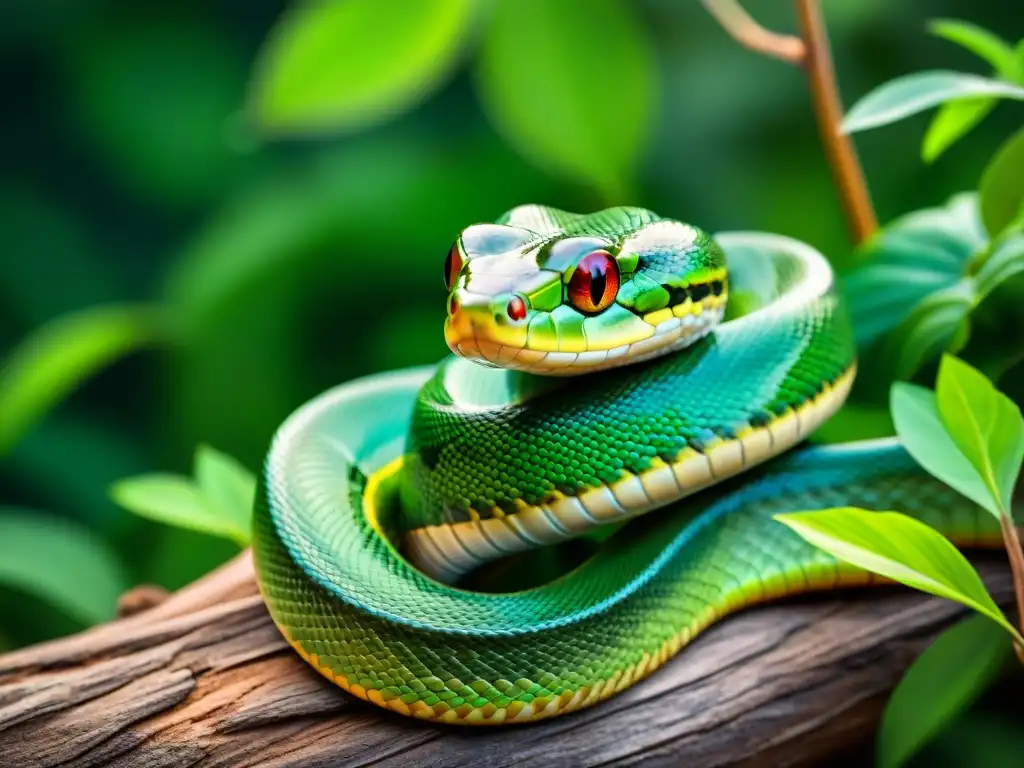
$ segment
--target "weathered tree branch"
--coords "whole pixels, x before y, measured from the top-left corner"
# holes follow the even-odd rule
[[[914,657],[963,611],[954,604],[894,586],[751,609],[716,625],[649,679],[601,705],[540,724],[503,728],[457,729],[402,718],[353,699],[315,674],[281,639],[256,592],[248,554],[148,609],[75,636],[0,656],[0,766],[22,768],[42,766],[316,766],[519,765],[535,759],[565,765],[809,765],[871,737],[884,698]],[[978,565],[998,601],[1010,604],[1013,592],[1006,565],[994,558]]]

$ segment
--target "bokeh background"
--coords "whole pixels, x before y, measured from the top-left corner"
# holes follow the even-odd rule
[[[457,231],[526,201],[588,211],[606,202],[590,188],[563,179],[523,157],[494,129],[479,101],[467,65],[410,112],[352,135],[264,141],[243,118],[254,61],[286,6],[269,0],[140,3],[132,0],[16,0],[0,4],[0,63],[6,99],[0,126],[0,360],[27,336],[68,313],[163,303],[173,333],[105,368],[29,429],[0,459],[0,505],[49,515],[89,533],[125,586],[148,581],[174,590],[237,553],[231,542],[146,521],[112,503],[108,486],[124,477],[159,470],[188,473],[197,443],[209,443],[255,470],[276,426],[291,410],[329,386],[372,372],[438,360],[446,351],[440,329],[444,312],[442,261]],[[713,230],[764,229],[805,239],[842,264],[851,252],[800,70],[741,49],[693,0],[636,1],[658,69],[657,115],[629,201]],[[966,18],[1014,41],[1024,36],[1024,14],[1008,0],[893,2],[889,0],[824,0],[842,94],[847,105],[885,80],[920,69],[947,68],[987,74],[978,58],[924,31],[930,17]],[[855,137],[881,222],[974,187],[992,151],[1020,124],[1020,111],[1002,105],[971,135],[930,166],[918,156],[926,115]],[[0,651],[77,630],[84,619],[17,588],[0,587]],[[789,2],[750,0],[745,6],[765,25],[782,31],[795,28]],[[64,562],[84,584],[93,576]]]

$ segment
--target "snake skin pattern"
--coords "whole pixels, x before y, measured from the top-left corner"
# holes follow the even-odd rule
[[[999,540],[994,518],[925,474],[894,440],[791,450],[842,404],[855,367],[851,329],[824,258],[798,242],[770,235],[734,234],[715,237],[728,262],[729,311],[725,320],[676,353],[574,378],[536,376],[453,357],[436,366],[368,377],[330,390],[299,409],[277,432],[262,474],[254,517],[253,549],[260,589],[276,624],[298,653],[327,678],[359,697],[404,715],[459,724],[496,724],[540,719],[594,704],[648,676],[710,624],[745,606],[801,592],[870,583],[872,578],[809,545],[771,517],[777,512],[847,506],[901,511],[926,521],[964,546]],[[505,592],[465,589],[464,572],[486,569],[490,559],[582,537],[602,539],[585,561],[538,585],[519,589],[527,572],[506,573]],[[661,219],[628,208],[629,231],[612,231],[608,212],[559,234],[559,213],[530,206],[500,219],[534,234],[547,225],[546,242],[589,234],[622,243]],[[704,281],[722,280],[712,259],[689,272]]]

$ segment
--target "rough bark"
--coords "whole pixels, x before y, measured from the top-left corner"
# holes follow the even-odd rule
[[[280,638],[256,592],[248,553],[164,601],[154,591],[122,601],[137,611],[82,634],[0,656],[0,766],[405,766],[520,765],[532,760],[566,766],[629,765],[811,765],[834,758],[870,738],[886,696],[914,657],[944,628],[964,613],[957,605],[893,586],[750,609],[713,627],[657,673],[626,692],[588,710],[539,724],[491,729],[441,727],[396,716],[348,696],[310,670]],[[998,601],[1012,603],[1012,586],[1007,566],[996,557],[977,564]]]

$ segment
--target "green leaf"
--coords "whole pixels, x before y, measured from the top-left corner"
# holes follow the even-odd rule
[[[941,70],[934,70],[904,75],[880,86],[855,103],[847,115],[842,126],[843,133],[853,133],[893,123],[943,103],[981,97],[1006,98],[1024,101],[1024,88],[1005,82],[972,74]]]
[[[952,286],[959,280],[972,256],[986,244],[987,240],[978,212],[977,195],[969,193],[955,196],[943,207],[925,209],[907,214],[890,223],[861,248],[858,257],[862,265],[842,275],[843,289],[849,303],[858,347],[864,348],[899,325],[924,298],[934,291]]]
[[[953,440],[967,459],[980,475],[997,505],[1008,514],[1014,485],[1024,462],[1024,417],[1016,404],[997,390],[985,376],[966,363],[953,356],[945,355],[940,364],[936,388],[937,403],[940,416]]]
[[[1008,79],[1013,79],[1017,73],[1017,58],[1013,47],[996,35],[981,27],[964,21],[945,19],[938,19],[931,22],[928,27],[933,34],[957,44],[975,54],[990,64],[997,73]]]
[[[985,170],[979,186],[981,215],[985,226],[993,240],[1012,224],[1024,221],[1024,138],[1024,127],[1001,146]]]
[[[494,125],[522,154],[540,166],[594,186],[609,202],[623,202],[651,128],[656,91],[654,58],[649,41],[630,3],[620,0],[590,0],[584,13],[576,0],[518,0],[499,4],[486,34],[478,64],[477,88],[483,105]]]
[[[0,583],[29,593],[48,602],[83,623],[93,624],[108,620],[114,616],[117,599],[128,588],[128,579],[116,554],[103,540],[81,525],[66,519],[27,510],[0,507]]]
[[[839,559],[868,571],[924,592],[961,603],[983,614],[1003,627],[1016,641],[1021,642],[1019,634],[992,599],[974,568],[950,541],[933,528],[909,516],[895,512],[875,512],[849,507],[818,511],[798,512],[774,515],[775,519],[787,525],[808,542]]]
[[[937,159],[942,153],[976,126],[988,115],[999,101],[990,97],[949,102],[941,106],[930,124],[922,143],[922,159],[929,164]]]
[[[114,501],[135,514],[162,523],[231,539],[244,547],[249,541],[249,531],[234,518],[226,514],[188,477],[171,474],[154,473],[121,480],[112,486],[111,495]]]
[[[150,306],[109,306],[92,308],[59,318],[44,326],[20,345],[0,370],[0,454],[6,452],[22,433],[86,379],[112,362],[157,340],[161,335],[158,313]]]
[[[299,3],[285,15],[261,52],[250,98],[250,111],[257,125],[266,133],[285,134],[364,129],[408,110],[431,94],[452,72],[481,3],[470,0],[392,0],[383,11],[378,0],[346,0],[342,2]]]
[[[896,379],[909,379],[927,362],[939,356],[942,352],[961,348],[967,341],[969,330],[966,322],[969,312],[976,306],[977,298],[974,281],[962,280],[949,287],[933,292],[916,305],[905,319],[883,343],[878,351],[879,361],[887,370],[892,370]]]
[[[215,505],[221,515],[230,520],[241,530],[245,531],[249,530],[256,489],[256,481],[253,475],[234,458],[207,445],[199,445],[196,453],[194,474],[198,485],[207,499]]]
[[[879,768],[898,768],[943,730],[956,716],[967,709],[991,683],[1012,657],[1012,645],[1003,631],[985,616],[974,615],[947,629],[929,646],[906,672],[887,703],[881,722],[877,746]]]
[[[916,461],[929,473],[958,492],[986,509],[998,518],[1000,511],[980,474],[962,453],[948,432],[941,418],[935,393],[923,387],[903,382],[897,382],[891,388],[891,409],[896,430],[902,444]]]

